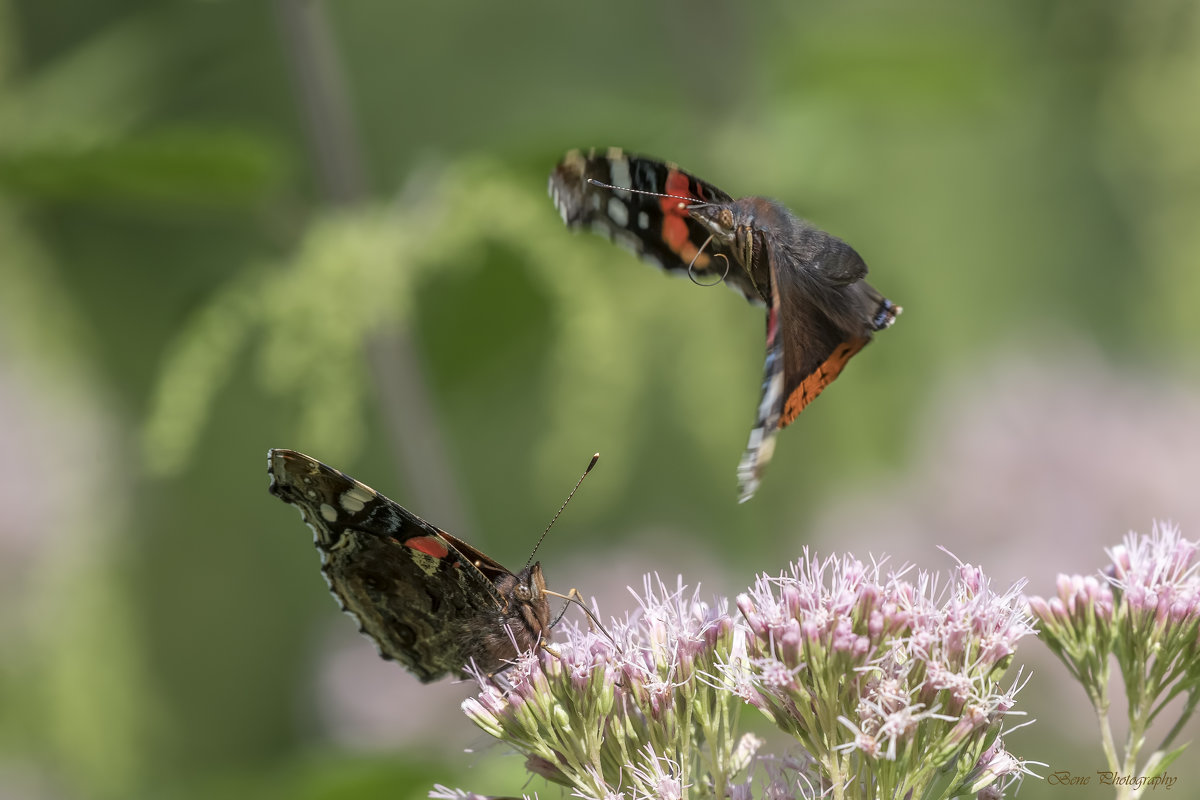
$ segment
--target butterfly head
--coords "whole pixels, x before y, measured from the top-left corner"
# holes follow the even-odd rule
[[[551,611],[546,592],[546,584],[539,561],[515,575],[507,576],[497,583],[497,587],[505,601],[509,618],[519,620],[528,637],[518,635],[519,643],[528,648],[539,636],[547,637],[551,626]],[[510,583],[507,587],[503,583]]]
[[[521,602],[531,603],[543,600],[546,592],[546,584],[539,561],[517,574],[517,583],[513,589],[515,598]]]
[[[746,214],[740,212],[729,204],[702,203],[685,206],[688,214],[705,228],[711,236],[718,249],[731,251],[741,264],[751,264],[754,242],[752,225]]]

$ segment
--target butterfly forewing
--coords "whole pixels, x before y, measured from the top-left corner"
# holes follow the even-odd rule
[[[400,662],[424,682],[461,673],[472,659],[484,671],[495,672],[520,649],[529,649],[548,632],[549,608],[539,565],[515,575],[464,542],[436,528],[374,490],[343,473],[295,451],[275,449],[269,452],[270,492],[300,510],[303,520],[312,530],[322,561],[322,573],[342,608],[359,622],[360,630],[374,641],[383,657]],[[533,588],[524,599],[517,596],[520,587]]]
[[[699,283],[719,281],[724,274],[726,283],[753,302],[761,304],[765,299],[751,281],[737,269],[737,262],[727,247],[714,241],[705,244],[708,234],[701,223],[688,214],[687,205],[696,203],[725,204],[733,200],[725,192],[668,162],[628,155],[616,147],[603,151],[570,151],[550,175],[549,193],[569,228],[589,228],[634,251],[637,255],[671,273],[686,274],[688,269]],[[590,183],[589,179],[616,186],[672,195],[666,198],[604,188]]]

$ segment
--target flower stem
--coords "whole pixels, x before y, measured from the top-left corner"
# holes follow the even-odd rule
[[[1108,714],[1110,706],[1105,682],[1099,681],[1095,684],[1088,685],[1086,689],[1097,716],[1100,729],[1102,746],[1109,771],[1118,772],[1121,766],[1117,756],[1111,725]]]

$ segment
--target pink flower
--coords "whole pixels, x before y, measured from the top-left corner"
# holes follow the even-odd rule
[[[868,564],[849,556],[818,559],[806,552],[788,574],[774,579],[763,574],[737,604],[747,621],[752,678],[771,719],[797,738],[830,775],[853,774],[878,794],[888,795],[897,788],[887,785],[888,774],[904,774],[908,791],[933,779],[944,765],[973,762],[1011,710],[1011,693],[1000,690],[998,682],[1018,640],[1032,631],[1028,611],[1020,596],[1020,584],[995,593],[982,569],[961,562],[948,582],[922,572],[909,579],[907,568],[884,573],[882,560]],[[895,761],[896,768],[873,767],[878,761]],[[788,636],[798,626],[801,637]]]

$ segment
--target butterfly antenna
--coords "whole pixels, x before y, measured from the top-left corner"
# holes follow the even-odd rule
[[[689,208],[700,207],[709,204],[702,202],[697,203],[695,198],[691,197],[660,193],[626,187],[617,186],[605,183],[589,177],[586,182],[596,186],[612,190],[623,191],[651,196],[677,199],[685,202]]]
[[[526,568],[532,563],[533,558],[544,539],[576,492],[583,481],[594,467],[600,457],[600,453],[595,453],[592,457],[587,467],[542,534],[539,538],[525,565]]]

